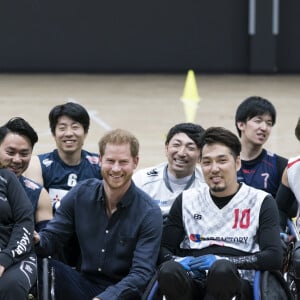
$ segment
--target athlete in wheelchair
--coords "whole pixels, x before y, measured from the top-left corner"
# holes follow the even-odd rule
[[[157,273],[157,280],[160,292],[169,300],[211,299],[218,300],[244,299],[249,300],[254,298],[253,285],[256,271],[272,271],[282,280],[280,272],[283,261],[283,250],[280,238],[279,217],[275,201],[270,194],[243,184],[237,184],[236,172],[240,166],[240,159],[239,155],[241,148],[238,138],[228,130],[218,127],[211,127],[205,131],[201,149],[201,166],[205,180],[207,184],[197,189],[192,189],[185,191],[177,197],[170,211],[163,233],[159,262],[160,266]],[[278,295],[279,299],[284,299],[282,295]]]
[[[287,166],[282,175],[281,185],[280,185],[276,196],[276,200],[280,214],[280,224],[283,231],[287,228],[287,232],[283,232],[283,236],[288,237],[293,236],[294,240],[289,243],[290,237],[285,239],[289,244],[289,263],[287,269],[287,280],[296,299],[300,299],[300,253],[299,224],[297,229],[297,225],[289,220],[290,217],[296,217],[293,214],[295,210],[294,207],[298,208],[298,212],[296,212],[299,222],[299,214],[300,192],[300,182],[299,178],[300,174],[300,156],[289,159]],[[299,118],[294,131],[296,137],[300,142],[300,118]]]
[[[214,299],[214,300],[249,299],[292,299],[286,283],[282,275],[283,255],[282,239],[280,237],[279,216],[275,201],[269,194],[243,184],[238,184],[236,178],[236,170],[240,165],[240,143],[236,136],[226,129],[215,127],[206,130],[204,137],[201,154],[201,166],[207,184],[199,188],[185,191],[182,195],[178,196],[170,212],[164,229],[159,260],[160,265],[156,274],[145,293],[143,299],[152,299],[161,298],[163,294],[167,300]]]

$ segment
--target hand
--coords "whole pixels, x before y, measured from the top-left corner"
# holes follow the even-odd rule
[[[215,255],[209,254],[207,255],[205,255],[194,258],[188,264],[191,270],[209,270],[213,263],[218,259],[220,259],[220,257]]]
[[[1,278],[5,270],[5,267],[1,265],[0,266],[0,276]]]
[[[39,236],[38,232],[34,231],[33,235],[33,239],[34,243],[35,244],[39,243],[40,239],[40,234]]]
[[[280,232],[280,237],[283,242],[288,243],[294,238],[292,237],[287,234],[283,232]]]
[[[192,256],[188,256],[184,257],[176,258],[175,261],[181,264],[186,271],[191,271],[191,269],[189,265],[189,264],[194,257]]]

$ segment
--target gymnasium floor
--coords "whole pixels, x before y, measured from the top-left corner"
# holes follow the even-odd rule
[[[119,127],[127,129],[134,133],[139,139],[141,144],[140,161],[140,168],[153,165],[165,160],[164,151],[164,137],[170,127],[177,123],[186,121],[181,99],[187,74],[111,74],[107,75],[91,74],[0,74],[0,100],[1,106],[0,123],[2,124],[14,116],[21,116],[31,123],[39,135],[39,141],[35,148],[34,153],[50,151],[55,147],[48,125],[48,113],[53,106],[70,101],[76,101],[85,106],[89,112],[91,117],[90,131],[85,144],[85,149],[97,152],[97,144],[99,139],[106,130]],[[277,121],[267,146],[271,151],[287,157],[296,156],[300,151],[300,145],[294,135],[294,128],[300,114],[300,75],[272,75],[266,76],[244,75],[208,75],[196,74],[197,87],[201,100],[199,104],[195,121],[204,127],[213,126],[223,126],[236,132],[234,124],[234,116],[237,105],[248,96],[257,95],[264,97],[272,101],[277,110]]]

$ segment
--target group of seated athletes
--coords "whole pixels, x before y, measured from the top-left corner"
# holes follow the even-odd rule
[[[214,126],[204,129],[201,125],[193,123],[179,123],[170,128],[165,141],[165,152],[167,160],[158,165],[138,170],[140,141],[130,132],[123,129],[110,130],[100,137],[98,144],[99,153],[92,153],[82,149],[89,130],[90,120],[87,110],[81,104],[70,102],[53,107],[49,114],[49,125],[57,147],[51,152],[32,156],[34,146],[38,141],[38,135],[27,121],[19,117],[12,118],[0,128],[0,208],[2,212],[0,219],[0,300],[25,299],[39,277],[38,292],[41,298],[43,286],[38,265],[43,257],[49,257],[49,268],[54,270],[55,299],[91,299],[96,300],[141,299],[152,277],[156,274],[159,288],[157,297],[164,295],[168,300],[213,299],[217,300],[244,299],[253,299],[253,281],[256,270],[282,270],[284,253],[280,236],[285,232],[287,220],[296,216],[300,198],[297,178],[299,159],[295,158],[288,160],[264,148],[276,120],[276,109],[269,100],[254,95],[242,101],[236,111],[235,120],[238,136],[226,128]],[[296,136],[300,141],[300,120],[295,129]]]

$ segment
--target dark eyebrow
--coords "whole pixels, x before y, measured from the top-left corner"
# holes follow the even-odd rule
[[[193,141],[190,141],[186,143],[183,141],[179,139],[175,139],[171,142],[177,142],[182,144],[191,145],[195,145],[197,144]]]
[[[230,155],[233,155],[230,153],[228,154],[222,154],[217,156],[217,158],[226,158]],[[211,159],[211,157],[209,156],[202,156],[202,159]]]

